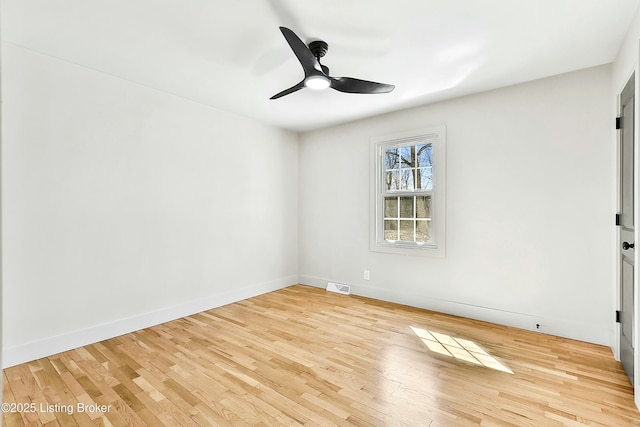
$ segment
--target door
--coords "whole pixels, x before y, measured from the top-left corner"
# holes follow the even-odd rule
[[[620,356],[622,364],[632,384],[634,375],[634,251],[634,132],[634,76],[632,76],[621,93],[620,100],[620,165],[619,169],[620,177],[620,215],[619,219],[620,239],[620,299]]]

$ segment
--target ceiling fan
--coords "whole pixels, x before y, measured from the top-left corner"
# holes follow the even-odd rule
[[[329,45],[323,41],[314,41],[310,43],[308,47],[293,31],[285,27],[280,27],[281,32],[302,66],[305,76],[303,80],[297,84],[271,97],[270,99],[276,99],[297,91],[305,87],[316,89],[323,89],[330,87],[338,91],[348,93],[366,94],[385,93],[391,92],[395,87],[394,85],[380,83],[348,77],[333,77],[329,75],[329,68],[320,63],[320,58],[326,54]]]

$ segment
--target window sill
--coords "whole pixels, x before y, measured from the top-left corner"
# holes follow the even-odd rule
[[[435,258],[445,258],[445,253],[444,248],[433,244],[418,245],[414,244],[389,243],[385,242],[381,243],[375,242],[370,245],[370,251],[375,252],[401,255],[417,256]]]

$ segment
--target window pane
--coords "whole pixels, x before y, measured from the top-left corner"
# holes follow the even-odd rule
[[[416,218],[431,218],[431,196],[416,196]]]
[[[398,240],[405,241],[409,241],[414,242],[414,220],[400,220],[400,239]]]
[[[416,223],[416,242],[421,242],[426,243],[431,242],[430,228],[431,222],[426,220],[417,220]]]
[[[432,165],[432,144],[424,144],[416,146],[416,150],[418,162],[415,167],[423,167]]]
[[[400,171],[400,181],[399,185],[401,190],[414,190],[414,170],[408,169],[404,169]]]
[[[392,148],[385,151],[385,169],[395,169],[399,168],[399,152],[398,148]]]
[[[384,223],[384,239],[387,240],[394,240],[392,241],[398,240],[398,226],[397,221],[393,220],[385,220]]]
[[[398,171],[387,171],[385,174],[385,186],[386,190],[390,190],[391,191],[396,190],[400,190],[401,186],[400,185],[400,172]]]
[[[400,218],[414,218],[414,197],[400,197]]]
[[[387,197],[386,199],[385,197],[384,216],[386,218],[398,218],[398,198],[396,197]]]
[[[401,167],[405,168],[412,167],[414,163],[413,154],[415,151],[415,146],[407,146],[403,147],[400,147],[401,165]]]
[[[421,168],[419,169],[420,183],[420,187],[418,188],[423,189],[432,190],[433,186],[432,179],[432,169],[431,167],[427,167],[425,168]]]

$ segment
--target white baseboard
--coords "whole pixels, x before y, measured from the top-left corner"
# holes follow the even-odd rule
[[[287,287],[298,283],[298,276],[291,276],[267,282],[251,285],[235,290],[212,295],[204,298],[118,320],[100,325],[73,331],[63,334],[3,349],[2,362],[4,368],[38,359],[125,334],[218,307]]]
[[[391,288],[385,289],[363,285],[349,283],[339,278],[330,279],[306,275],[300,275],[300,283],[324,289],[329,281],[349,284],[353,295],[361,296],[454,315],[543,333],[612,347],[613,341],[613,329],[591,324],[587,325],[565,319],[549,318],[479,306],[458,302],[420,296],[414,294],[400,293],[396,290]],[[536,328],[536,324],[540,324],[540,329]]]

